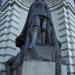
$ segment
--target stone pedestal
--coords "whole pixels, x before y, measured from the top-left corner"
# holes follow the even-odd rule
[[[43,61],[39,62],[41,61],[37,61],[33,60],[35,61],[24,61],[22,65],[23,66],[21,66],[13,71],[12,70],[12,75],[56,75],[55,72],[55,66],[56,68],[55,62],[41,62]],[[65,65],[61,65],[61,75],[67,75],[67,69]]]
[[[55,63],[53,62],[40,62],[36,61],[38,62],[34,61],[30,62],[31,61],[27,62],[29,61],[26,62],[26,60],[23,64],[22,69],[22,74],[20,75],[55,75]]]
[[[17,56],[15,60],[14,61],[13,63],[12,61],[12,65],[11,68],[13,68],[12,72],[10,73],[13,75],[58,75],[58,74],[63,75],[67,75],[67,69],[65,65],[63,65],[60,63],[61,64],[61,68],[59,69],[61,69],[60,72],[61,70],[61,74],[59,73],[57,73],[57,69],[59,68],[56,68],[60,66],[55,63],[57,62],[52,62],[50,61],[55,60],[55,49],[53,47],[45,46],[36,46],[35,49],[31,50],[26,50],[28,51],[24,53],[25,56],[24,57],[23,64],[21,65],[19,65],[15,68],[12,67],[13,65],[14,67],[14,63],[15,65],[19,64],[20,60],[21,60],[22,56],[19,55],[21,54],[17,55]],[[24,49],[23,47],[22,51]],[[46,60],[47,59],[49,60]]]

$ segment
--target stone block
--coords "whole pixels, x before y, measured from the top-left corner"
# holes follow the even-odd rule
[[[55,75],[55,63],[53,62],[42,62],[36,61],[38,62],[34,61],[29,62],[31,61],[24,61],[22,67],[22,75]]]
[[[12,75],[56,75],[55,72],[56,70],[55,69],[56,67],[55,62],[46,62],[40,61],[36,60],[38,61],[34,60],[32,61],[24,61],[22,65],[23,66],[18,67],[18,68],[13,70],[12,73]],[[61,64],[61,75],[67,75],[67,69],[66,65]]]

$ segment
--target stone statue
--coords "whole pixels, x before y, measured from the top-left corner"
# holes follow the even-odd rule
[[[56,71],[56,75],[60,75],[59,71],[60,69],[60,49],[61,45],[59,41],[58,41],[56,36],[55,31],[52,20],[51,15],[50,9],[46,3],[45,4],[44,0],[35,0],[32,4],[29,10],[26,22],[22,31],[20,35],[20,37],[19,35],[16,39],[16,46],[20,48],[21,50],[20,57],[21,59],[22,57],[22,60],[20,59],[19,62],[22,62],[18,64],[22,64],[23,60],[23,57],[24,59],[24,60],[28,60],[28,59],[30,60],[35,59],[35,60],[50,61],[55,61],[57,64]],[[39,51],[41,50],[37,50],[37,48],[34,48],[37,46],[48,46],[52,47],[53,50],[55,55],[55,60],[50,59],[49,54],[47,50]],[[12,60],[13,64],[15,60],[16,62],[16,59]],[[29,58],[27,54],[31,55],[30,56],[30,59]],[[46,53],[44,54],[43,55],[43,51]],[[6,68],[7,66],[9,64],[6,64]],[[8,63],[10,63],[9,60]],[[25,52],[25,56],[24,54]]]
[[[29,10],[26,22],[22,31],[20,35],[20,37],[19,35],[16,39],[16,46],[20,48],[21,48],[24,44],[27,50],[31,50],[32,48],[32,51],[35,47],[36,46],[43,46],[48,45],[56,49],[59,51],[61,51],[57,49],[61,48],[60,47],[60,43],[57,39],[55,32],[55,31],[52,20],[51,15],[51,14],[50,10],[48,6],[44,1],[45,0],[37,0],[33,2]],[[61,52],[57,52],[59,53]],[[35,51],[36,53],[36,50]],[[37,53],[38,55],[38,52]]]
[[[20,35],[20,36],[17,37],[16,42],[16,46],[21,48],[21,45],[22,47],[24,43],[28,44],[28,48],[31,48],[36,47],[34,46],[38,44],[36,41],[37,41],[37,38],[40,34],[41,38],[41,43],[38,43],[41,45],[49,44],[53,46],[54,47],[58,45],[58,42],[60,44],[57,39],[56,36],[54,28],[52,21],[51,14],[49,8],[45,2],[43,1],[45,0],[38,0],[34,1],[34,2],[31,6],[29,10],[29,12],[27,18],[26,23]],[[27,40],[28,38],[28,42]]]

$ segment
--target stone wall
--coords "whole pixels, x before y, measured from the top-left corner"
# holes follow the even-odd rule
[[[75,69],[74,71],[75,65],[74,67],[75,63],[74,60],[75,62],[75,12],[74,5],[75,7],[74,2],[73,0],[72,1],[68,0],[63,0],[65,1],[62,1],[52,9],[52,13],[53,17],[51,18],[53,18],[53,22],[57,33],[58,38],[60,41],[62,45],[62,46],[61,50],[62,48],[61,54],[62,60],[65,65],[66,62],[67,65],[68,75],[75,75]]]
[[[20,11],[18,6],[16,5],[14,1],[10,1],[5,4],[3,6],[2,4],[1,11],[4,12],[0,17],[0,62],[2,65],[1,66],[11,57],[16,55],[19,51],[16,47],[15,44],[15,37],[16,39],[18,32],[19,22],[20,14],[19,16]]]

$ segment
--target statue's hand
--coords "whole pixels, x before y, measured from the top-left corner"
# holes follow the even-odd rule
[[[24,40],[23,36],[19,36],[17,37],[15,43],[16,41],[16,47],[20,47],[19,48],[23,45],[24,41]]]

